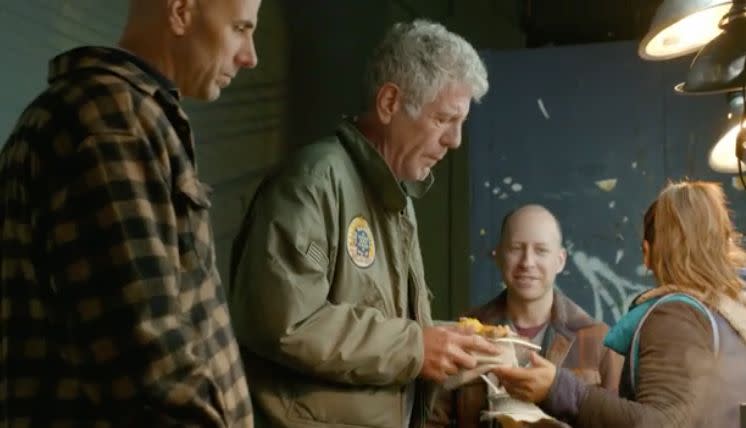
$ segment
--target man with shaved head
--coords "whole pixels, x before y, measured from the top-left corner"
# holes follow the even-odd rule
[[[554,286],[556,277],[565,267],[566,257],[560,224],[553,214],[540,205],[526,205],[506,214],[502,222],[500,240],[495,251],[496,261],[506,288],[494,299],[482,306],[470,310],[466,316],[473,317],[487,324],[507,324],[520,335],[543,347],[540,354],[558,366],[569,368],[587,383],[601,386],[613,391],[617,391],[622,365],[622,358],[602,345],[609,326],[591,317]],[[450,422],[461,428],[480,427],[480,412],[490,408],[485,382],[478,378],[454,392],[443,392],[430,426],[446,426]]]
[[[209,190],[198,178],[192,129],[180,102],[182,95],[208,101],[216,99],[241,68],[253,68],[258,62],[253,40],[260,0],[132,0],[128,19],[118,47],[79,47],[51,59],[47,88],[25,110],[0,154],[0,311],[2,322],[0,358],[0,427],[99,427],[137,426],[252,427],[253,421],[247,386],[215,261],[214,243],[208,216]]]

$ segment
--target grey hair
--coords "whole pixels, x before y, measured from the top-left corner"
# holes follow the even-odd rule
[[[483,62],[474,48],[462,37],[447,30],[443,25],[425,20],[416,20],[410,23],[396,23],[386,34],[374,52],[366,72],[366,92],[370,102],[374,100],[379,89],[387,82],[394,83],[403,91],[406,111],[413,117],[418,116],[423,105],[435,99],[438,93],[449,83],[460,83],[470,86],[473,100],[477,103],[488,90],[487,72]]]

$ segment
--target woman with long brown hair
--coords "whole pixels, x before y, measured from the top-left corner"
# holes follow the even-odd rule
[[[608,334],[604,344],[626,357],[618,398],[599,388],[588,387],[568,373],[534,354],[532,368],[499,368],[496,372],[509,393],[517,398],[538,403],[545,411],[578,427],[700,427],[735,428],[739,426],[738,408],[740,403],[746,401],[746,294],[739,270],[746,265],[746,255],[732,221],[723,189],[716,183],[686,181],[667,185],[644,216],[643,260],[655,277],[656,287],[637,297],[629,311]]]

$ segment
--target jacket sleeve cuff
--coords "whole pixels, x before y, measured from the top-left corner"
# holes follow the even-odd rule
[[[563,368],[559,368],[547,398],[539,405],[545,412],[559,419],[566,421],[573,421],[577,418],[581,404],[587,393],[587,385],[578,379],[568,370]]]

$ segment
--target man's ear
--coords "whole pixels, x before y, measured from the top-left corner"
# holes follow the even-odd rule
[[[386,125],[390,123],[393,117],[402,107],[403,97],[401,89],[393,83],[387,82],[380,87],[377,93],[375,101],[375,110],[381,122]]]
[[[167,0],[167,12],[169,25],[173,33],[178,36],[183,36],[192,24],[194,16],[194,11],[196,0]]]
[[[558,256],[559,258],[558,268],[557,273],[558,274],[564,270],[566,263],[567,256],[567,252],[565,248],[561,248]]]

